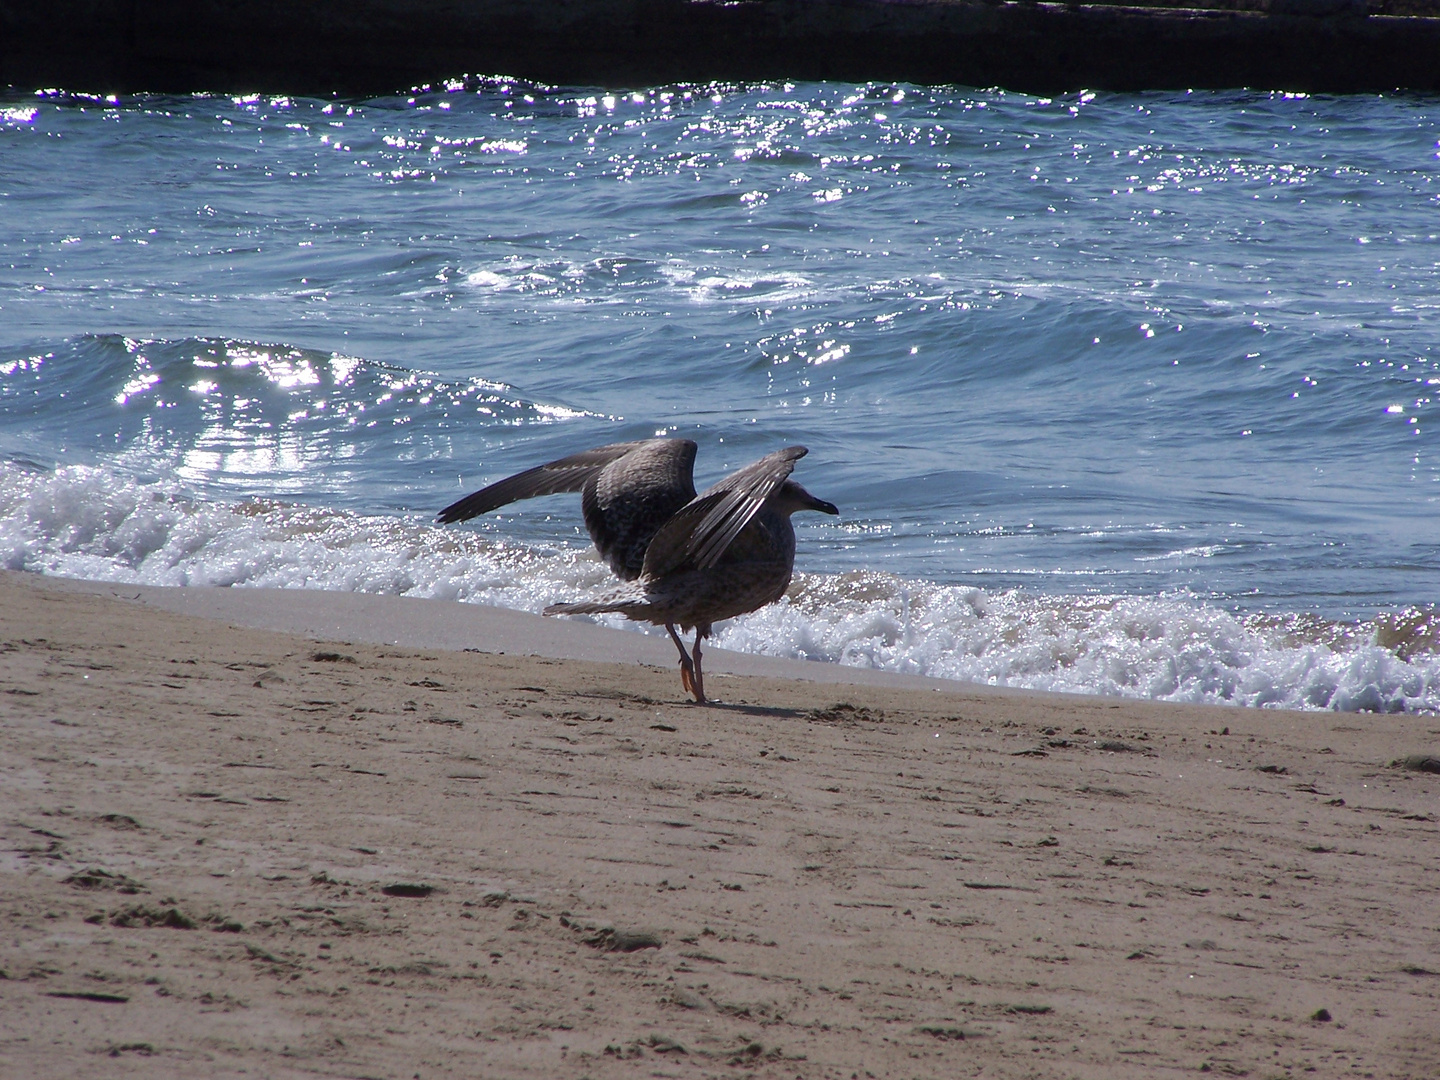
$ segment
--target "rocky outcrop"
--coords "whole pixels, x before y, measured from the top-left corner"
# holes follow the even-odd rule
[[[1360,0],[1195,0],[1204,7],[1162,6],[1163,0],[1136,0],[1137,6],[963,0],[308,0],[0,0],[0,83],[106,91],[235,91],[378,94],[471,74],[503,74],[554,83],[632,86],[713,80],[822,79],[956,83],[1048,93],[1082,88],[1123,90],[1250,87],[1315,92],[1440,90],[1440,19],[1373,15]]]

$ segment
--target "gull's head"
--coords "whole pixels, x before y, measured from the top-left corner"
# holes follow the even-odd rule
[[[809,493],[804,487],[792,480],[786,479],[769,498],[772,504],[783,513],[788,515],[801,510],[811,510],[833,515],[839,515],[839,509],[832,503],[818,498]]]

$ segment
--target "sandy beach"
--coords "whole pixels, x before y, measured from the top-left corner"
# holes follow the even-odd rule
[[[0,574],[0,826],[0,1073],[7,1077],[1064,1077],[1249,1076],[1253,1077],[1440,1077],[1440,775],[1394,762],[1440,751],[1440,718],[1185,707],[1020,693],[768,662],[706,653],[713,707],[685,703],[668,642],[459,605],[334,594],[237,590],[225,597],[71,583]]]

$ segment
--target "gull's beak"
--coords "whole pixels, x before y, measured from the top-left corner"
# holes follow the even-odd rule
[[[816,498],[812,496],[810,501],[805,508],[828,514],[838,516],[840,512],[836,505],[830,502]]]

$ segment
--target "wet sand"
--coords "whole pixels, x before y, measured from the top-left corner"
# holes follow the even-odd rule
[[[106,589],[0,574],[0,1076],[687,1077],[1151,1077],[1178,1074],[1432,1078],[1440,1074],[1440,775],[1390,763],[1440,751],[1440,719],[1166,706],[891,680],[821,683],[806,664],[779,674],[723,674],[719,651],[707,686],[724,705],[686,705],[668,653],[615,656],[594,627],[495,619],[489,653],[406,643],[455,606],[374,599],[256,592],[241,599],[309,636],[231,625],[256,620],[212,605],[204,619]],[[602,660],[524,654],[589,649]]]

